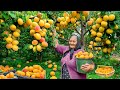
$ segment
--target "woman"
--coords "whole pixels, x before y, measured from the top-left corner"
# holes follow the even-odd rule
[[[82,50],[83,51],[80,46],[80,36],[77,36],[79,35],[74,33],[70,38],[69,41],[69,46],[64,46],[59,44],[57,39],[55,39],[55,47],[56,51],[62,54],[63,56],[61,60],[62,68],[61,73],[62,71],[61,76],[61,78],[64,79],[86,79],[86,74],[84,74],[77,72],[76,61],[75,57],[74,55],[78,52]],[[89,72],[89,71],[94,69],[94,64],[84,64],[86,65],[82,65],[80,68],[85,71],[88,72]],[[54,31],[54,36],[56,36],[56,31]]]

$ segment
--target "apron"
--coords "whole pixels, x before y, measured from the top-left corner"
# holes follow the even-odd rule
[[[70,79],[70,77],[66,64],[64,64],[62,68],[62,79]]]

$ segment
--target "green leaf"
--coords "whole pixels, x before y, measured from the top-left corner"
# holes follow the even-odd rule
[[[9,13],[9,14],[12,18],[16,18],[16,14],[12,12]]]
[[[114,28],[115,24],[112,22],[110,22],[109,25],[110,28],[114,30]]]
[[[6,20],[9,19],[9,15],[6,13],[2,13],[2,17]]]
[[[0,73],[2,73],[2,70],[0,70]]]

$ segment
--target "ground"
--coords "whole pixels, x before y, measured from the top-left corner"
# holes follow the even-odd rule
[[[87,74],[87,79],[120,79],[120,66],[119,68],[120,64],[120,57],[117,55],[113,55],[111,59],[104,62],[108,64],[106,65],[114,66],[112,67],[116,70],[115,71],[114,75],[108,78],[104,78],[99,76],[95,73],[96,67],[97,69],[97,63],[95,69],[92,71],[88,73]],[[43,62],[33,61],[33,62],[22,64],[20,68],[13,67],[17,70],[21,70],[26,66],[31,66],[37,64],[41,65],[46,71],[46,79],[50,79],[51,75],[50,77],[50,72],[53,71],[53,66],[52,68],[48,68],[48,64],[47,66],[43,60]],[[57,71],[55,71],[55,76],[58,78],[56,79],[60,79],[61,69],[61,65],[60,61],[56,61],[58,62],[55,62],[57,66]],[[105,64],[104,63],[103,60],[101,65]],[[96,62],[98,63],[101,61],[97,62],[99,61]],[[53,62],[52,63],[53,65]]]

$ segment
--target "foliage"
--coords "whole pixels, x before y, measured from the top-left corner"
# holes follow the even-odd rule
[[[30,33],[30,27],[26,27],[18,25],[17,20],[19,19],[17,18],[22,18],[25,23],[26,21],[26,20],[33,16],[36,16],[38,12],[39,11],[26,11],[28,12],[24,11],[21,12],[17,11],[1,11],[0,14],[1,19],[5,21],[0,24],[0,51],[1,51],[0,55],[1,59],[0,62],[2,65],[5,60],[6,63],[5,64],[16,66],[18,64],[26,63],[27,60],[35,60],[40,61],[41,59],[46,60],[52,59],[53,61],[55,60],[56,62],[56,58],[54,57],[59,57],[57,53],[56,54],[53,46],[52,37],[48,34],[52,31],[50,30],[48,30],[47,34],[45,38],[46,38],[46,40],[49,44],[48,48],[43,51],[45,52],[34,52],[28,48],[29,44],[31,44],[31,42],[33,39],[33,37],[31,37],[29,31]],[[10,49],[7,49],[6,46],[6,40],[5,42],[4,37],[8,37],[9,36],[2,33],[5,31],[9,31],[11,34],[12,32],[9,28],[11,24],[17,25],[16,26],[19,30],[20,28],[21,34],[19,38],[18,37],[19,45],[18,43],[19,49],[18,51],[14,51]],[[47,19],[48,17],[46,16],[46,12],[43,12],[42,14],[42,18],[43,18]],[[32,20],[33,22],[33,19]]]
[[[120,41],[117,42],[114,52],[112,53],[114,54],[118,54],[116,55],[120,56]]]
[[[55,62],[60,61],[62,55],[59,54],[55,51],[53,39],[53,31],[56,30],[57,32],[57,36],[59,40],[59,43],[64,45],[68,45],[68,41],[70,37],[73,32],[77,32],[81,37],[81,42],[82,46],[84,46],[85,51],[93,52],[94,56],[94,61],[96,65],[102,64],[104,65],[108,65],[115,66],[116,71],[119,62],[114,61],[116,60],[112,60],[108,59],[110,58],[112,54],[118,54],[119,56],[120,46],[120,40],[119,42],[120,36],[119,37],[120,31],[120,16],[119,18],[120,12],[118,11],[91,11],[90,10],[89,15],[85,15],[84,16],[83,11],[0,11],[0,56],[0,64],[5,65],[10,65],[15,67],[19,64],[23,66],[21,68],[26,65],[31,65],[34,63],[38,63],[42,65],[46,70],[51,71],[51,69],[48,69],[47,66],[43,65],[44,61],[51,60]],[[106,14],[108,15],[112,13],[113,15],[114,13],[116,17],[114,21],[112,22],[108,22],[110,29],[111,27],[114,31],[114,32],[111,36],[110,39],[115,46],[116,50],[115,50],[109,55],[102,52],[102,50],[98,51],[94,49],[90,50],[89,48],[88,50],[89,42],[95,40],[95,38],[93,37],[91,37],[91,33],[90,30],[95,23],[96,25],[96,21],[98,17],[103,16]],[[20,18],[24,21],[22,22],[26,22],[29,18],[33,21],[34,21],[34,17],[37,17],[38,12],[42,14],[42,19],[48,20],[51,19],[54,21],[50,28],[47,29],[47,32],[45,38],[48,44],[48,47],[46,48],[41,52],[33,52],[33,49],[29,49],[28,47],[32,44],[32,40],[34,39],[30,34],[30,26],[25,26],[25,23],[22,26],[18,24],[17,20]],[[18,47],[19,47],[18,51],[15,51],[11,49],[7,49],[6,46],[7,42],[4,40],[10,35],[4,34],[4,31],[7,31],[12,34],[12,32],[10,29],[10,25],[11,25],[14,24],[19,30],[20,28],[20,37],[16,38],[19,42]],[[119,25],[118,26],[118,30],[115,31],[113,28],[114,28],[115,24]],[[88,21],[89,21],[91,20],[95,21],[91,24],[93,25],[88,25]],[[109,37],[105,34],[104,34],[102,39]],[[27,63],[25,62],[30,60],[33,60],[33,62]],[[64,20],[59,21],[58,18],[62,18]],[[94,72],[92,72],[88,75],[93,74],[94,74]],[[118,70],[115,74],[119,74]],[[49,76],[47,73],[47,77],[49,78]],[[58,76],[59,74],[61,72],[58,72]],[[97,78],[100,78],[98,77],[94,76]],[[70,21],[68,20],[69,18],[70,20]],[[67,20],[67,24],[66,22]],[[64,25],[63,23],[64,21]]]

